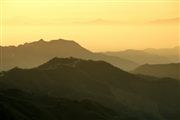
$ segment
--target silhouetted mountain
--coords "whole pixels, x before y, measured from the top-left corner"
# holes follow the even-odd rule
[[[101,61],[84,60],[80,59],[72,58],[55,58],[42,65],[38,67],[30,69],[25,69],[15,68],[11,70],[6,72],[2,72],[0,76],[0,85],[1,89],[5,89],[16,88],[20,89],[24,91],[28,91],[39,94],[44,95],[60,97],[80,101],[86,99],[99,103],[103,106],[111,109],[116,112],[120,115],[121,119],[126,120],[132,119],[135,120],[178,120],[180,117],[180,81],[178,80],[168,78],[156,79],[151,80],[150,76],[146,78],[131,74],[111,65],[111,64]]]
[[[95,102],[89,100],[85,100],[79,101],[60,98],[56,98],[47,96],[38,95],[33,93],[29,93],[16,89],[10,89],[6,90],[1,90],[0,93],[0,119],[3,120],[119,120],[120,118],[117,113],[116,113],[112,110],[105,107]]]
[[[128,59],[135,62],[139,64],[147,64],[145,63],[154,64],[163,64],[176,62],[180,62],[180,51],[179,47],[173,47],[175,48],[171,48],[155,49],[151,48],[143,50],[132,50],[134,49],[130,50],[129,48],[129,50],[114,52],[106,52],[105,54],[113,56],[117,56],[121,58]]]
[[[2,56],[2,64],[0,70],[8,70],[16,66],[23,68],[29,68],[34,67],[54,57],[69,57],[73,56],[74,57],[86,59],[103,60],[108,62],[116,66],[126,70],[131,70],[138,66],[137,65],[137,64],[129,60],[124,59],[117,57],[108,56],[103,54],[94,53],[80,46],[80,45],[73,41],[63,40],[61,39],[57,40],[53,40],[49,42],[47,42],[41,39],[41,40],[35,42],[29,43],[25,43],[24,45],[20,45],[16,47],[14,46],[5,47],[1,47],[2,53],[1,58]]]
[[[169,64],[147,64],[137,67],[133,72],[133,73],[140,74],[149,75],[157,77],[170,77],[176,79],[180,79],[180,63],[173,63]]]

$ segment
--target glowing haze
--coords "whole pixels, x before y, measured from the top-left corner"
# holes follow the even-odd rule
[[[41,38],[48,40],[61,38],[74,40],[79,43],[83,46],[91,50],[96,51],[105,51],[126,49],[130,48],[135,49],[141,49],[153,47],[154,48],[173,47],[179,45],[179,15],[178,11],[179,4],[178,0],[116,0],[1,0],[1,45],[16,45],[21,44],[27,42],[35,41]]]

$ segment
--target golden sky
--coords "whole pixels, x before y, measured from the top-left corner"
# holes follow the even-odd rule
[[[136,49],[140,49],[152,47],[158,48],[159,47],[171,47],[179,45],[179,23],[179,1],[177,0],[1,0],[1,45],[17,45],[26,42],[34,41],[43,38],[46,40],[62,38],[67,39],[72,39],[79,43],[83,46],[91,50],[96,51],[101,51],[118,50],[131,48]]]

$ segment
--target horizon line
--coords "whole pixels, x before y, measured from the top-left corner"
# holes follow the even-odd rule
[[[18,45],[0,45],[0,48],[7,47],[17,47],[27,44],[35,43],[36,42],[43,41],[47,43],[54,41],[56,41],[60,40],[65,41],[74,42],[80,45],[80,46],[82,45],[77,42],[77,41],[69,39],[65,39],[61,38],[57,39],[46,40],[42,38],[41,39],[28,42],[19,43]],[[162,49],[171,48],[180,47],[180,45],[176,45],[172,47],[162,47],[158,48],[154,47],[149,47],[141,49],[136,49],[130,48],[115,50],[111,50],[97,51],[95,52],[113,52],[127,50],[138,50],[153,49]],[[85,49],[87,49],[94,52],[94,51],[88,48]],[[83,48],[85,47],[83,46],[82,46]]]

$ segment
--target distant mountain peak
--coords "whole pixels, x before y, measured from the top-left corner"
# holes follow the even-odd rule
[[[77,43],[73,40],[68,40],[60,38],[58,39],[57,39],[49,41],[50,42],[60,41],[61,42],[70,42]]]
[[[77,43],[76,42],[72,40],[68,40],[62,39],[61,38],[59,39],[52,40],[48,41],[43,40],[45,39],[40,39],[40,40],[28,43],[26,43],[23,45],[30,44],[41,44],[48,43],[46,44],[51,43],[59,42],[66,43],[74,43],[79,44]]]
[[[39,42],[45,42],[45,40],[44,39],[40,39]]]
[[[68,40],[60,38],[59,39],[51,40],[47,41],[42,38],[41,39],[31,42],[27,42],[23,44],[20,44],[16,46],[15,45],[5,46],[1,46],[0,44],[0,48],[5,47],[7,48],[12,47],[10,48],[15,47],[20,47],[32,45],[39,45],[53,43],[68,43],[75,44],[79,46],[80,46],[78,43],[73,40]]]
[[[7,70],[11,69],[16,66],[23,68],[31,68],[35,66],[37,66],[50,59],[57,56],[57,57],[64,58],[70,57],[72,56],[78,58],[86,59],[99,60],[103,60],[123,69],[127,70],[131,69],[131,70],[138,66],[137,65],[135,62],[117,57],[105,55],[103,54],[98,54],[90,51],[82,46],[76,42],[72,40],[66,40],[59,38],[61,39],[50,40],[46,41],[42,39],[33,42],[22,44],[18,46],[7,47],[3,47],[4,50],[5,48],[3,55],[4,61],[7,61],[0,70],[3,68],[3,70]]]

